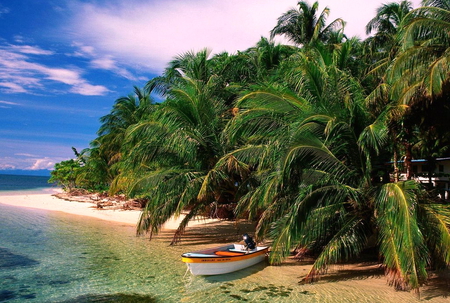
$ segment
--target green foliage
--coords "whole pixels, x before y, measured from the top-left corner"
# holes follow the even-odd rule
[[[311,7],[306,1],[298,2],[299,9],[291,9],[278,18],[277,25],[272,29],[271,34],[272,39],[276,35],[284,35],[291,41],[299,45],[306,45],[313,44],[319,41],[328,41],[334,32],[343,30],[344,22],[342,19],[336,19],[326,26],[326,20],[330,12],[329,8],[327,7],[317,16],[319,3],[315,1]]]
[[[63,161],[59,163],[56,163],[53,171],[51,171],[51,176],[48,182],[51,183],[56,183],[60,186],[62,186],[65,191],[70,191],[76,187],[76,183],[77,175],[81,168],[80,162],[71,158],[70,160]]]
[[[173,216],[185,215],[171,243],[178,242],[190,220],[200,215],[210,215],[221,206],[233,209],[236,216],[256,221],[258,238],[272,241],[271,263],[281,263],[295,248],[310,252],[318,256],[305,280],[314,280],[332,264],[351,260],[371,245],[375,245],[390,284],[399,289],[417,289],[426,281],[428,268],[448,268],[450,264],[450,207],[439,204],[417,183],[411,180],[390,183],[385,163],[403,158],[407,169],[413,154],[426,158],[432,164],[434,158],[447,155],[449,142],[448,95],[450,91],[449,54],[449,1],[423,1],[428,6],[413,10],[409,1],[384,4],[365,28],[375,35],[362,42],[357,38],[348,39],[343,32],[344,20],[338,19],[327,25],[328,7],[318,14],[318,3],[298,2],[299,8],[290,10],[281,16],[270,36],[284,35],[300,47],[281,45],[263,37],[255,46],[232,55],[225,53],[213,55],[206,49],[179,55],[170,62],[162,75],[150,80],[143,91],[135,87],[134,95],[117,99],[110,113],[102,118],[98,136],[88,149],[76,154],[77,159],[56,164],[51,180],[67,188],[110,189],[110,193],[124,193],[131,197],[146,198],[149,202],[143,210],[137,226],[138,234],[159,232],[163,224]],[[152,104],[150,93],[160,94],[165,100],[160,104]]]

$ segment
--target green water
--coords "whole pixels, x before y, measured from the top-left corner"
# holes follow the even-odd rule
[[[192,276],[187,272],[184,264],[180,260],[180,254],[206,246],[204,244],[192,245],[168,246],[169,240],[163,239],[150,240],[135,237],[134,227],[88,218],[53,212],[12,207],[0,204],[0,302],[200,302],[401,302],[416,302],[417,298],[412,293],[392,292],[383,282],[368,288],[363,279],[336,281],[330,280],[308,285],[298,285],[298,280],[305,273],[304,269],[291,266],[273,267],[262,263],[245,270],[226,275],[206,277]],[[421,295],[432,302],[449,302],[447,298],[440,296],[434,296],[432,291]]]

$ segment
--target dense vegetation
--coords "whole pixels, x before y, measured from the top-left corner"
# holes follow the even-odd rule
[[[328,8],[318,12],[318,3],[299,2],[297,7],[280,16],[269,38],[263,38],[253,47],[235,54],[222,53],[213,55],[206,49],[196,53],[187,52],[170,62],[162,75],[150,80],[143,89],[135,88],[134,95],[117,99],[110,113],[102,118],[97,138],[73,160],[58,163],[52,179],[72,186],[95,190],[107,189],[112,194],[120,193],[149,200],[138,223],[138,232],[157,233],[164,222],[174,215],[187,212],[174,237],[173,243],[181,236],[188,222],[197,215],[246,218],[257,222],[257,237],[272,240],[271,262],[280,262],[293,251],[313,253],[318,257],[305,279],[313,280],[332,264],[349,260],[368,248],[376,248],[390,283],[398,289],[417,289],[427,278],[427,269],[449,268],[450,262],[450,208],[438,200],[429,187],[425,188],[411,179],[411,161],[413,157],[428,159],[431,164],[436,157],[449,156],[450,114],[450,2],[446,0],[424,0],[420,8],[414,9],[408,1],[383,5],[365,28],[370,37],[363,41],[345,36],[343,19],[327,22]],[[277,45],[271,38],[284,35],[293,45]],[[399,180],[399,163],[405,166],[406,180]],[[158,94],[165,99],[160,103],[152,102],[151,94]]]

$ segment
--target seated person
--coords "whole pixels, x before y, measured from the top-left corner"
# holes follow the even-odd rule
[[[243,236],[243,241],[244,239],[246,249],[248,250],[252,250],[256,248],[256,244],[254,240],[246,233]]]

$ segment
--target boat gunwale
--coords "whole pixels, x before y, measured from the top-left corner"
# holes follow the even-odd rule
[[[264,247],[263,245],[262,249],[251,251],[245,252],[241,255],[229,256],[225,256],[215,255],[211,254],[210,256],[186,256],[187,253],[182,254],[182,261],[185,263],[213,263],[232,262],[249,259],[254,257],[259,256],[268,252],[269,247]],[[190,252],[193,253],[200,253],[203,251],[198,251],[196,252]],[[224,248],[227,246],[219,247],[220,248]]]

